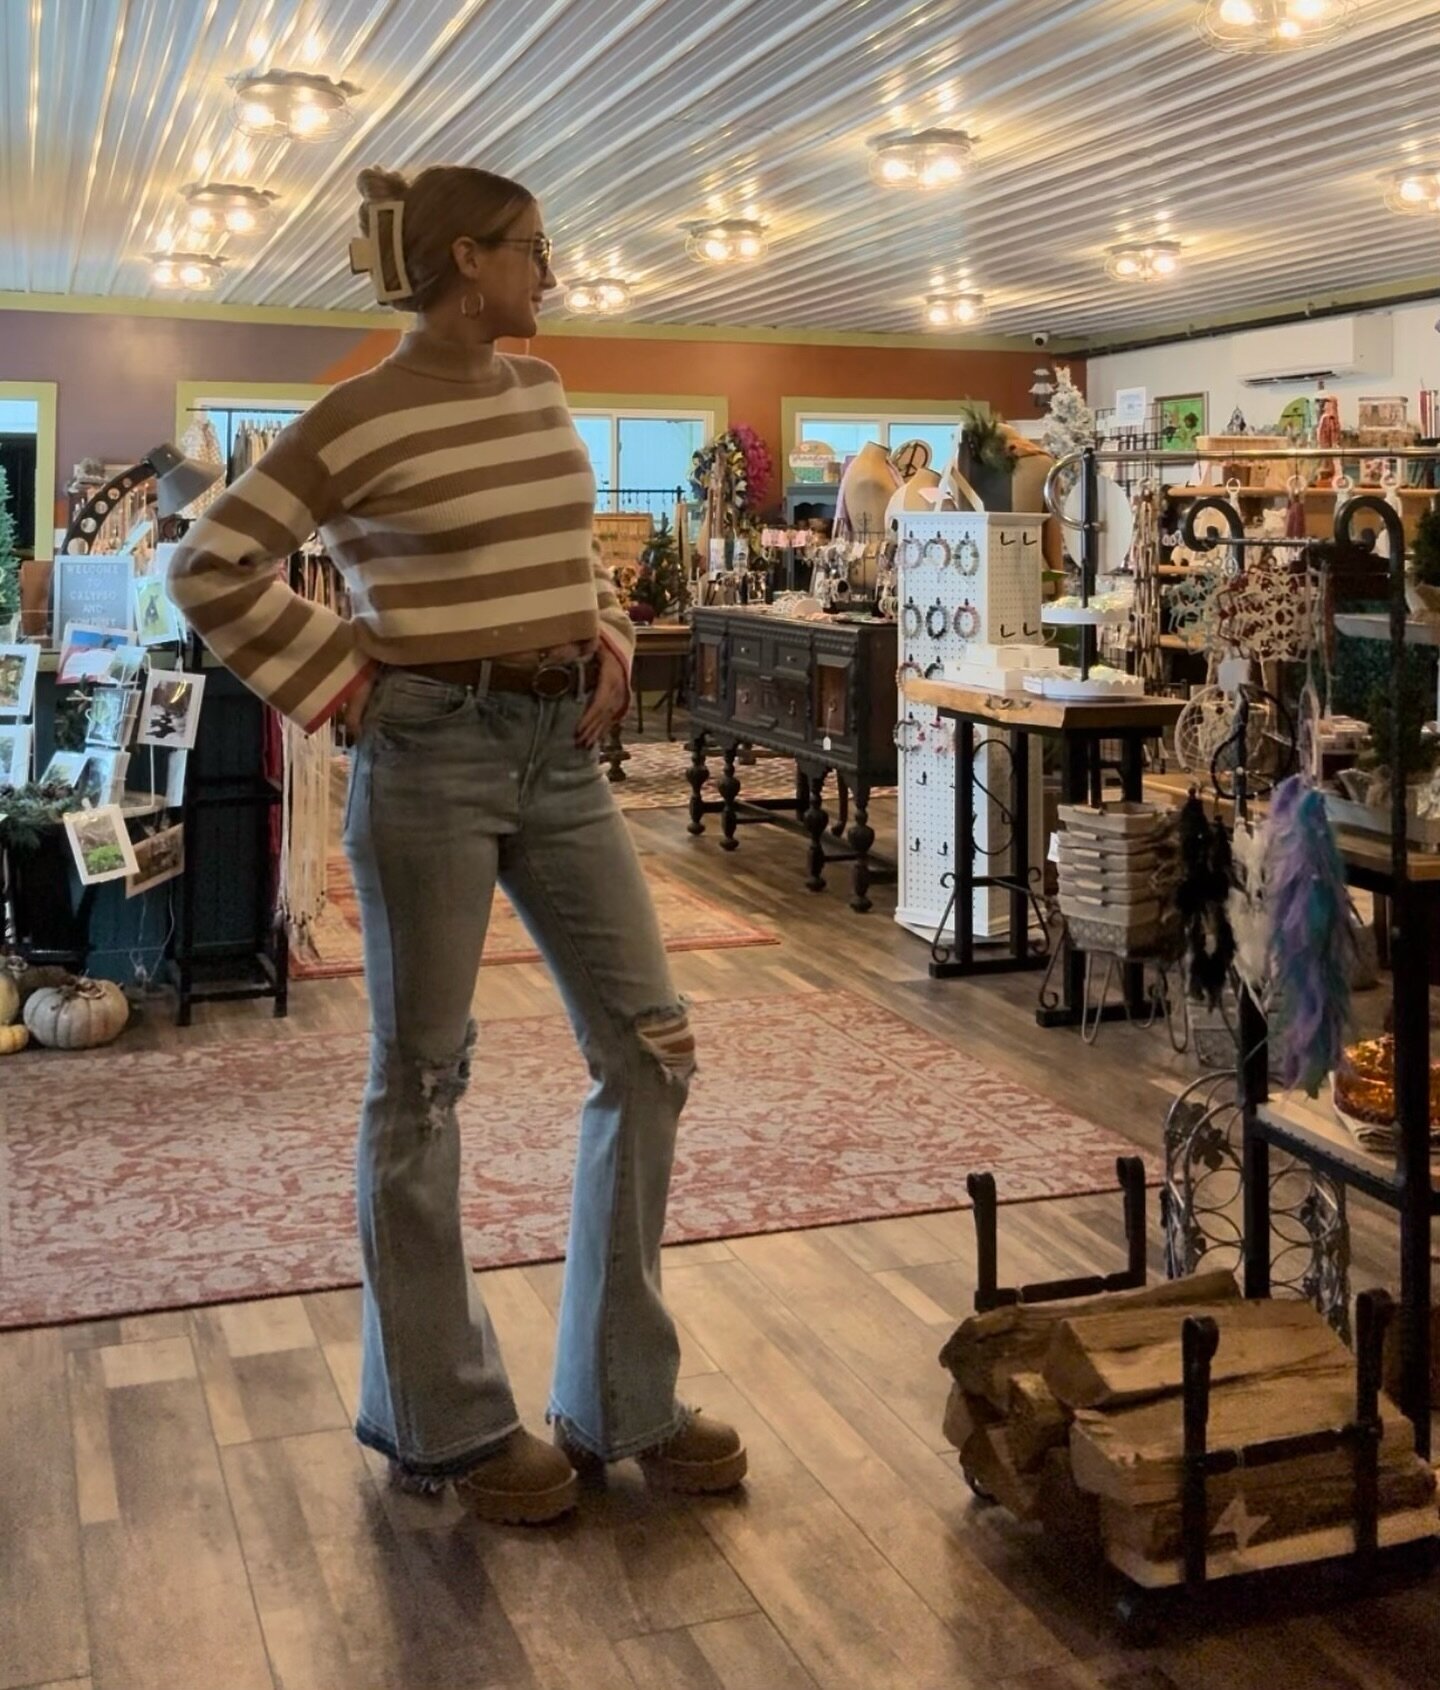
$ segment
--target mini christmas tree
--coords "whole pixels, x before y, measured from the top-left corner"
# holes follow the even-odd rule
[[[15,527],[10,505],[8,482],[5,470],[0,467],[0,624],[7,623],[20,612],[19,567],[20,561],[15,548]]]
[[[682,594],[683,582],[679,555],[675,534],[666,518],[662,517],[659,525],[642,551],[639,566],[630,594],[632,604],[648,606],[654,619],[662,616],[668,609],[679,604]]]
[[[1074,385],[1068,367],[1056,369],[1056,384],[1049,408],[1043,441],[1046,451],[1058,459],[1096,444],[1097,437],[1094,414],[1086,403],[1083,395]]]

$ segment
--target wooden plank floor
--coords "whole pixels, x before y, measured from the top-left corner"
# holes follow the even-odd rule
[[[744,1496],[690,1504],[651,1500],[631,1467],[557,1529],[488,1529],[457,1508],[395,1495],[349,1433],[359,1366],[357,1293],[346,1291],[0,1336],[0,1690],[778,1690],[1275,1690],[1276,1685],[1375,1690],[1436,1683],[1440,1617],[1432,1585],[1314,1613],[1264,1608],[1139,1653],[1119,1647],[1096,1572],[1048,1558],[1034,1533],[972,1499],[939,1432],[946,1387],[936,1351],[969,1306],[974,1258],[968,1215],[944,1214],[679,1248],[668,1253],[665,1284],[682,1329],[686,1396],[744,1428],[753,1474]],[[880,887],[868,918],[847,910],[843,868],[820,897],[802,888],[802,841],[772,828],[745,828],[739,853],[721,853],[716,828],[691,841],[679,810],[631,813],[638,843],[694,886],[781,928],[780,948],[686,953],[673,959],[681,988],[697,999],[843,987],[870,995],[1006,1073],[1155,1148],[1166,1100],[1158,1085],[1190,1075],[1158,1031],[1108,1027],[1093,1050],[1069,1032],[1038,1032],[1031,1017],[1035,977],[981,984],[929,982],[924,947],[892,923],[893,889]],[[1114,1200],[1087,1198],[1016,1207],[1002,1213],[1005,1276],[1042,1277],[1120,1265]],[[239,1035],[280,1039],[366,1024],[359,980],[298,984],[288,1021],[274,1022],[260,1005],[210,1007],[183,1033],[158,1009],[126,1041],[170,1048]],[[541,1425],[560,1276],[551,1266],[483,1275],[524,1414]],[[530,1014],[557,1007],[540,967],[485,969],[476,996],[482,1018]],[[1354,1247],[1365,1275],[1388,1277],[1393,1244],[1384,1219],[1358,1212]]]

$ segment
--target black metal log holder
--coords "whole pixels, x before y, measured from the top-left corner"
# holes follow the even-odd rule
[[[1184,1433],[1181,1505],[1181,1582],[1173,1586],[1143,1587],[1106,1562],[1106,1570],[1120,1585],[1114,1604],[1116,1617],[1138,1643],[1150,1636],[1164,1609],[1182,1602],[1187,1619],[1204,1618],[1210,1602],[1299,1575],[1305,1596],[1317,1595],[1322,1584],[1334,1580],[1336,1598],[1371,1594],[1385,1575],[1405,1579],[1429,1570],[1436,1561],[1440,1538],[1425,1538],[1381,1550],[1379,1543],[1379,1452],[1384,1428],[1379,1406],[1386,1332],[1395,1313],[1394,1301],[1384,1289],[1372,1289],[1357,1297],[1355,1414],[1343,1427],[1215,1449],[1208,1442],[1213,1363],[1221,1337],[1214,1317],[1189,1314],[1182,1322],[1182,1408]],[[1209,1578],[1208,1482],[1213,1477],[1339,1450],[1352,1455],[1354,1548],[1344,1554],[1216,1580]],[[998,1195],[994,1175],[986,1170],[966,1176],[977,1239],[977,1286],[973,1300],[976,1314],[1011,1306],[1071,1300],[1142,1288],[1146,1282],[1146,1197],[1144,1165],[1140,1157],[1120,1157],[1115,1166],[1123,1197],[1127,1266],[1120,1272],[1008,1287],[998,1285]],[[977,1489],[981,1501],[994,1500]]]

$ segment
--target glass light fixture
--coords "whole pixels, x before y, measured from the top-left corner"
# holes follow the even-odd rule
[[[763,225],[756,219],[724,219],[713,221],[693,222],[687,225],[687,253],[699,262],[718,264],[757,261],[766,254],[767,244]]]
[[[567,288],[565,302],[567,310],[576,315],[604,315],[617,313],[625,308],[631,301],[631,290],[625,281],[616,277],[595,277],[576,282]]]
[[[974,149],[974,139],[964,131],[938,128],[911,132],[892,132],[871,138],[867,143],[871,150],[870,174],[873,180],[882,186],[931,190],[954,186],[964,174]]]
[[[977,292],[960,292],[949,294],[934,294],[927,296],[925,307],[925,319],[927,326],[937,329],[961,329],[971,327],[982,321],[987,313],[984,295]]]
[[[234,117],[239,130],[258,139],[291,139],[303,141],[323,141],[341,132],[354,118],[349,101],[359,90],[352,85],[312,72],[269,70],[249,73],[234,79],[235,96]]]
[[[221,231],[234,235],[246,235],[257,232],[268,225],[275,194],[242,184],[208,183],[186,185],[181,191],[189,209],[186,220],[190,229],[198,233],[208,234]]]
[[[1354,22],[1356,0],[1206,0],[1196,27],[1211,46],[1224,51],[1253,53],[1290,51],[1335,40]]]
[[[179,251],[151,254],[151,279],[154,286],[169,291],[212,291],[223,276],[224,259],[213,255]]]
[[[1181,243],[1171,240],[1155,240],[1141,243],[1125,243],[1110,247],[1107,253],[1107,271],[1114,278],[1124,281],[1144,282],[1167,279],[1178,273],[1180,267]]]
[[[1386,202],[1392,210],[1411,215],[1440,213],[1440,163],[1432,161],[1413,165],[1392,173],[1387,180]]]

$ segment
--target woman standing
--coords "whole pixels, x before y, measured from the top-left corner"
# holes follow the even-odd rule
[[[686,1492],[727,1489],[743,1479],[747,1458],[736,1432],[677,1403],[678,1340],[660,1293],[660,1249],[676,1130],[694,1065],[694,1038],[673,986],[641,865],[597,763],[596,742],[627,706],[634,634],[592,546],[594,478],[553,367],[495,351],[497,337],[533,337],[540,303],[555,282],[538,202],[520,185],[478,169],[441,167],[405,178],[368,169],[351,268],[369,271],[378,299],[420,315],[391,358],[318,400],[189,532],[171,567],[172,596],[216,655],[258,695],[310,731],[340,712],[356,743],[343,826],[363,923],[373,1048],[356,1158],[364,1285],[363,1366],[357,1437],[389,1456],[397,1483],[433,1491],[449,1480],[485,1519],[550,1520],[574,1506],[577,1473],[637,1455],[651,1480]],[[554,1447],[521,1427],[494,1332],[464,1256],[459,1198],[460,1143],[456,1115],[477,1040],[470,1007],[496,883],[511,897],[559,985],[593,1082],[583,1110],[550,1412]],[[294,596],[273,566],[317,528],[350,587],[353,621]]]

